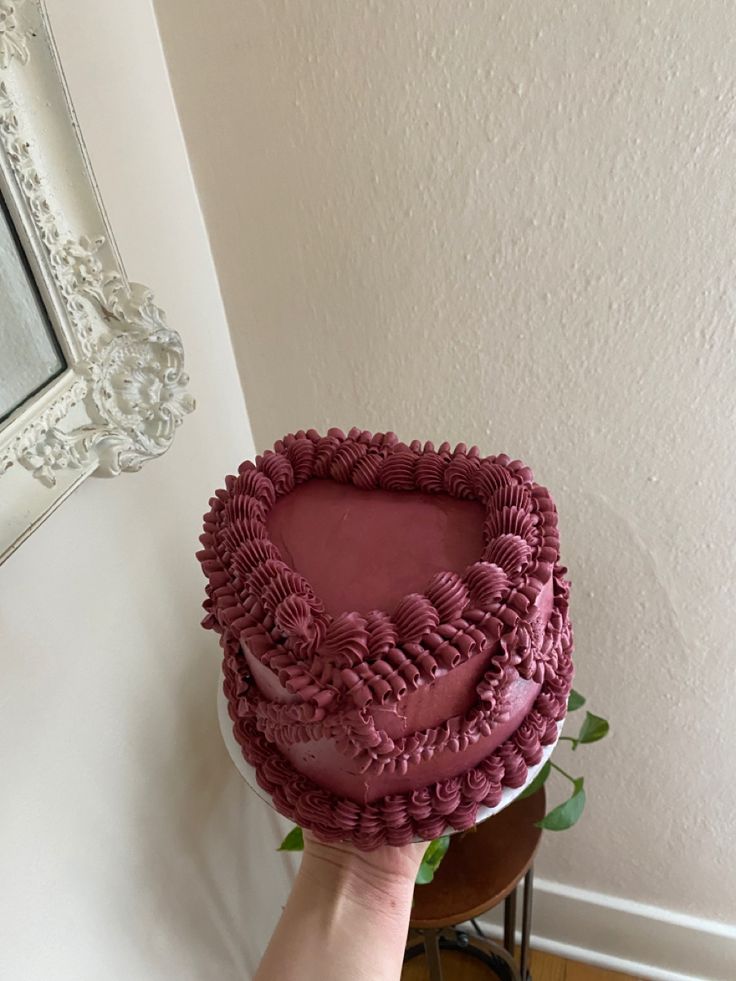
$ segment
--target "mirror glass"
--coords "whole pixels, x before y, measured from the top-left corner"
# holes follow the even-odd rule
[[[0,423],[33,395],[64,371],[66,364],[21,242],[5,203],[0,195]]]

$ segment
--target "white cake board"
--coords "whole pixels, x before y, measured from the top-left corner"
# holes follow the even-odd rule
[[[228,702],[223,690],[222,679],[218,678],[218,717],[222,735],[231,759],[251,790],[266,803],[273,808],[273,803],[270,797],[257,783],[255,769],[245,759],[233,732],[233,725],[228,713]],[[523,786],[516,788],[503,787],[500,803],[493,807],[480,806],[475,823],[478,824],[506,808],[518,797],[535,778],[550,757],[559,740],[564,721],[557,723],[558,730],[555,742],[543,748],[543,754],[539,763],[528,768],[528,776]],[[452,834],[456,833],[454,829],[449,829],[446,833]],[[414,839],[419,841],[424,839]]]

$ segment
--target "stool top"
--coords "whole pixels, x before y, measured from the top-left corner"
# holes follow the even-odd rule
[[[543,787],[530,797],[517,800],[503,811],[463,833],[453,836],[449,850],[430,884],[416,887],[410,923],[413,928],[436,928],[457,924],[479,915],[501,902],[514,888],[531,866],[542,832],[535,825],[545,814],[545,793]]]

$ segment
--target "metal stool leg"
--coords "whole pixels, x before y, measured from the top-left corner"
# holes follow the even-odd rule
[[[427,929],[422,931],[429,973],[429,981],[443,981],[439,945],[439,937],[440,931],[435,929]]]
[[[531,926],[533,888],[533,867],[530,867],[525,877],[524,882],[522,919],[521,949],[520,950],[520,970],[522,981],[526,981],[529,976],[528,964],[529,962],[529,947]]]
[[[515,951],[515,932],[516,910],[516,900],[517,890],[516,886],[506,898],[504,906],[504,947],[513,959]]]

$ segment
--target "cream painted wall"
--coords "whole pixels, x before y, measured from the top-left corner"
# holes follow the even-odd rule
[[[157,0],[156,8],[182,123],[218,269],[238,362],[259,446],[303,425],[393,428],[405,437],[462,439],[522,457],[555,493],[561,514],[565,558],[573,577],[579,687],[614,726],[611,739],[568,760],[589,782],[590,809],[578,829],[546,839],[540,864],[545,878],[736,923],[735,794],[730,761],[736,711],[732,699],[736,518],[725,494],[736,478],[734,445],[734,228],[736,8],[728,3],[517,2],[287,2]]]
[[[108,481],[90,479],[0,569],[1,707],[0,910],[0,976],[8,981],[198,981],[209,979],[240,981],[252,973],[288,885],[287,867],[270,851],[281,838],[273,813],[245,788],[227,756],[218,731],[214,701],[220,663],[215,640],[198,626],[204,582],[194,557],[200,521],[211,492],[235,463],[252,452],[252,442],[212,261],[169,86],[152,7],[148,0],[102,5],[92,0],[51,0],[49,10],[92,160],[130,276],[152,286],[171,323],[181,331],[198,408],[185,422],[169,454],[140,473]]]

